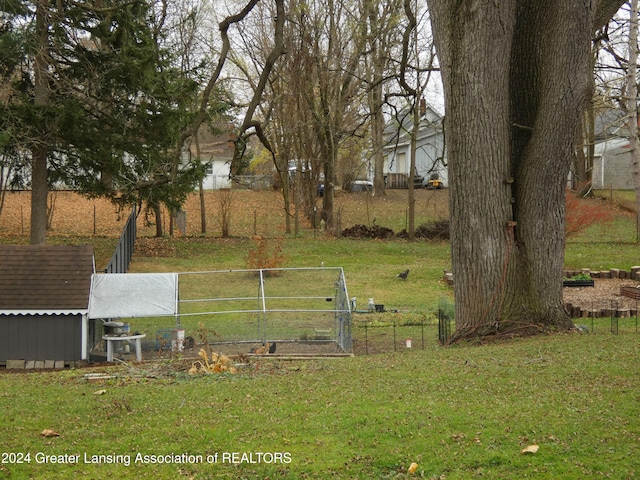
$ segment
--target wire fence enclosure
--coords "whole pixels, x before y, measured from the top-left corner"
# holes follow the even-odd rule
[[[399,321],[380,322],[370,316],[365,320],[354,320],[354,332],[353,336],[354,354],[359,355],[407,351],[418,349],[424,350],[447,345],[456,328],[454,303],[451,299],[442,298],[429,314],[424,316],[425,321],[404,323]],[[568,311],[572,315],[577,331],[587,334],[638,334],[640,326],[640,298],[633,307],[628,308],[628,302],[624,303],[613,300],[609,301],[607,308],[602,308],[602,302],[586,305],[574,312]]]
[[[372,319],[359,320],[355,319],[353,323],[353,351],[355,355],[370,355],[384,353],[432,349],[437,347],[437,324],[433,321],[427,320],[405,323],[401,321],[380,322]]]
[[[230,354],[247,354],[269,345],[276,355],[339,355],[352,354],[351,310],[343,268],[337,267],[317,268],[289,268],[236,270],[178,273],[177,314],[172,325],[169,317],[138,318],[132,328],[136,330],[155,333],[155,339],[147,340],[148,348],[175,350],[177,340],[180,350],[206,345],[218,352]]]
[[[607,308],[596,307],[595,302],[591,305],[584,305],[577,311],[569,312],[572,316],[577,328],[584,333],[590,333],[599,334],[610,333],[614,335],[628,333],[638,333],[640,300],[635,300],[635,307],[630,308],[614,300],[610,300]]]

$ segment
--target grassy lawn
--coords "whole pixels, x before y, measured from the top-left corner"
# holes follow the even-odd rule
[[[418,477],[462,479],[484,476],[488,478],[633,478],[637,472],[637,458],[640,453],[640,420],[637,415],[639,380],[636,367],[639,351],[636,335],[569,335],[520,340],[482,347],[432,348],[404,353],[297,362],[262,361],[237,374],[196,377],[171,372],[171,364],[146,364],[131,370],[124,367],[70,370],[56,373],[6,374],[0,375],[0,398],[2,405],[0,452],[30,453],[30,463],[1,463],[0,475],[9,478],[222,478],[406,478],[410,462],[418,462]],[[198,455],[185,464],[145,462],[145,457],[184,454]],[[79,463],[52,464],[43,462],[42,455],[79,455]],[[87,382],[84,374],[104,370],[119,377],[100,384]],[[95,454],[131,464],[85,463],[85,453],[89,462]],[[39,435],[46,428],[55,430],[61,436],[48,438]],[[529,445],[539,445],[537,454],[520,453]],[[137,378],[145,373],[156,378]]]
[[[110,478],[281,479],[492,478],[581,479],[595,477],[623,479],[637,477],[640,451],[640,422],[638,407],[640,344],[633,324],[626,325],[624,334],[611,335],[603,323],[594,334],[568,334],[520,339],[482,346],[439,347],[431,314],[441,299],[451,299],[452,291],[442,283],[443,270],[451,267],[448,243],[335,239],[308,233],[283,238],[284,267],[343,267],[350,297],[356,297],[360,309],[366,307],[368,297],[396,312],[374,316],[379,324],[411,324],[414,348],[389,353],[314,360],[250,359],[235,374],[189,375],[186,371],[192,362],[179,357],[131,365],[97,366],[51,372],[0,372],[0,478],[25,479]],[[132,265],[132,272],[187,272],[246,268],[246,257],[255,244],[246,235],[222,240],[209,235],[169,239],[144,238]],[[566,242],[567,268],[626,268],[640,264],[634,219],[622,213],[606,226],[596,225]],[[394,210],[378,199],[362,203],[357,219],[376,215],[378,225],[386,225],[384,212]],[[93,242],[107,260],[114,238],[52,236],[51,242]],[[426,319],[424,349],[419,345],[421,332],[415,323]],[[86,374],[105,373],[114,378],[91,382]],[[395,276],[408,267],[410,274],[406,282]],[[529,445],[538,445],[537,454],[521,453]],[[356,324],[353,336],[361,340],[364,329]],[[52,429],[60,436],[42,437],[44,429]],[[0,242],[18,243],[21,239],[0,237]],[[418,464],[415,474],[407,473],[412,461]],[[370,317],[355,314],[354,323]]]

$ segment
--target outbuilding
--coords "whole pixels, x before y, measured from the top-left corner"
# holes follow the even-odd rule
[[[89,334],[88,307],[92,274],[96,271],[92,245],[0,245],[0,364],[5,365],[23,362],[33,367],[60,366],[87,359]]]

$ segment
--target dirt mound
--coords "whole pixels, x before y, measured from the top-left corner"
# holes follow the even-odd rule
[[[448,220],[442,220],[427,224],[423,224],[416,228],[414,234],[414,238],[419,238],[437,240],[448,240],[450,234],[449,230],[450,224]],[[405,229],[396,235],[400,238],[408,238],[408,233]]]
[[[391,229],[384,227],[375,225],[371,227],[368,227],[364,225],[355,225],[343,230],[341,234],[343,237],[356,238],[388,239],[395,237],[395,233]]]
[[[390,239],[393,238],[408,238],[408,233],[405,228],[397,234],[388,228],[376,225],[370,227],[360,224],[342,230],[342,236],[352,238]],[[442,240],[449,240],[449,220],[442,220],[428,224],[423,224],[416,228],[414,234],[415,238]]]

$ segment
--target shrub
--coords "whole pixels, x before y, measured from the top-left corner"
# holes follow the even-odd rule
[[[254,241],[255,247],[249,251],[246,261],[247,267],[251,269],[261,269],[280,268],[284,263],[285,258],[282,249],[283,238],[276,239],[276,243],[270,250],[267,238],[260,236],[255,236],[251,239]]]
[[[578,234],[594,224],[603,223],[610,223],[613,219],[613,214],[611,208],[607,207],[601,200],[579,198],[569,192],[566,197],[566,219],[565,232],[567,237]]]

